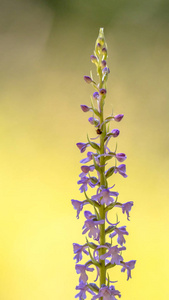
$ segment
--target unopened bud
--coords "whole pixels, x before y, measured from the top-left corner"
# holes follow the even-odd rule
[[[103,68],[106,67],[106,63],[107,64],[105,60],[104,59],[101,63],[101,67]]]
[[[118,122],[120,122],[124,116],[124,114],[119,114],[115,116],[114,115],[114,120]]]
[[[97,63],[97,59],[96,56],[92,55],[90,57],[92,63]]]
[[[117,137],[119,135],[120,131],[117,129],[113,129],[111,133],[112,133],[113,137]]]
[[[84,80],[88,83],[90,84],[90,83],[94,81],[90,78],[92,77],[86,76],[84,76]]]
[[[102,50],[102,54],[106,55],[107,53],[107,49],[104,47]]]
[[[99,92],[101,95],[105,95],[107,93],[106,89],[100,89]]]
[[[81,105],[81,108],[83,112],[87,112],[91,109],[86,105]]]

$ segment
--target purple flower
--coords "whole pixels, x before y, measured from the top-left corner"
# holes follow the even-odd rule
[[[82,260],[82,252],[83,252],[87,255],[89,255],[89,252],[84,249],[88,247],[85,243],[85,245],[81,245],[74,243],[73,242],[73,247],[74,255],[75,253],[74,259],[76,259],[76,263],[77,263]]]
[[[113,129],[111,132],[111,133],[113,137],[117,137],[119,135],[120,131],[117,129]]]
[[[99,90],[99,92],[101,95],[105,95],[107,93],[106,89],[103,88]]]
[[[116,228],[115,227],[114,232],[109,235],[111,238],[112,238],[117,235],[118,235],[117,241],[119,245],[120,244],[122,246],[124,245],[122,244],[126,242],[123,235],[128,235],[128,232],[126,230],[126,226],[121,226],[123,227]]]
[[[90,78],[92,77],[86,76],[84,76],[84,80],[88,83],[90,84],[90,83],[94,81]]]
[[[103,260],[108,257],[111,257],[111,264],[112,264],[116,263],[114,264],[119,265],[122,260],[123,262],[123,257],[120,255],[119,254],[120,251],[125,250],[127,249],[124,246],[119,248],[118,248],[117,244],[116,246],[110,247],[107,253],[104,254],[100,256],[100,259]]]
[[[83,202],[76,200],[72,199],[71,201],[73,206],[76,211],[77,209],[77,217],[76,215],[77,219],[79,219],[79,215],[82,210],[84,205],[86,204],[85,201],[81,201]]]
[[[118,173],[117,172],[125,178],[128,177],[126,173],[126,165],[124,164],[122,164],[117,167],[115,169],[114,173]]]
[[[121,297],[120,293],[117,289],[116,291],[114,286],[107,287],[109,286],[103,285],[102,286],[99,290],[99,291],[98,295],[96,295],[91,299],[94,300],[95,300],[99,298],[99,300],[102,296],[103,298],[103,300],[116,300],[118,299],[114,297],[116,296]]]
[[[80,291],[75,297],[75,298],[79,297],[79,300],[87,299],[86,298],[86,293],[87,291],[91,293],[92,295],[96,295],[95,294],[92,290],[90,290],[87,284],[82,281],[80,281],[79,286],[76,286],[76,290],[80,290]]]
[[[131,211],[131,209],[134,203],[132,202],[134,201],[132,201],[122,204],[122,211],[124,215],[125,211],[127,215],[127,219],[129,220],[129,211]]]
[[[87,112],[92,109],[90,108],[86,105],[81,105],[81,108],[83,112]]]
[[[82,184],[80,188],[79,189],[81,193],[85,191],[87,191],[88,187],[87,185],[88,185],[92,188],[93,188],[99,183],[94,184],[91,182],[91,178],[89,178],[86,176],[83,177],[76,183],[81,184]]]
[[[97,100],[99,99],[99,93],[98,92],[94,92],[93,94],[93,98]]]
[[[92,160],[93,158],[93,152],[87,152],[87,158],[82,159],[80,162],[81,163],[86,163]]]
[[[100,220],[98,221],[93,219],[95,219],[95,215],[92,215],[91,212],[85,211],[84,213],[86,218],[88,219],[86,220],[82,229],[84,229],[82,233],[83,234],[84,234],[89,231],[90,232],[88,234],[91,239],[93,235],[93,238],[97,240],[99,237],[100,231],[98,227],[98,225],[103,224],[104,224],[105,221],[104,220]]]
[[[83,153],[89,145],[89,143],[78,143],[76,144],[78,148],[79,148],[81,153]]]
[[[120,194],[117,192],[111,192],[110,190],[112,187],[105,189],[101,189],[103,190],[99,193],[91,197],[92,199],[97,201],[101,203],[102,204],[106,203],[104,204],[108,205],[109,205],[109,204],[114,202],[114,198],[110,197],[112,196],[116,197]]]
[[[87,273],[86,275],[86,271],[90,271],[90,272],[94,271],[94,268],[89,268],[89,267],[85,265],[77,264],[75,267],[77,274],[80,274],[79,282],[82,281],[85,283],[87,282],[88,278]]]
[[[124,114],[119,114],[115,116],[114,115],[114,119],[116,122],[120,122],[124,116]]]
[[[118,153],[115,155],[116,159],[120,162],[123,162],[127,157],[124,153]]]
[[[121,272],[125,272],[123,271],[127,270],[127,281],[129,278],[133,278],[131,276],[131,270],[134,269],[136,261],[137,260],[132,260],[128,262],[124,262],[120,263],[123,265],[123,269],[122,267]]]

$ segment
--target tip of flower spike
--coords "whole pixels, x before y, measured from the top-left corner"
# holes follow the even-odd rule
[[[90,83],[94,81],[90,78],[92,77],[86,76],[84,76],[84,80],[88,83],[90,84]]]

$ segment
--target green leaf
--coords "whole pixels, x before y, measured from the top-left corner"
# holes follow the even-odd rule
[[[86,191],[84,191],[85,196],[88,202],[93,206],[95,206],[99,208],[100,206],[100,204],[95,201],[94,201],[87,196]]]
[[[111,233],[113,231],[115,231],[113,230],[117,227],[115,226],[110,226],[105,230],[105,234]]]
[[[106,172],[106,176],[105,174],[106,179],[113,175],[114,171],[115,171],[115,167],[113,167],[109,168]]]
[[[90,259],[91,257],[91,260],[95,266],[100,267],[100,263],[96,261],[93,257],[91,253],[90,248],[88,248]]]
[[[101,220],[100,216],[96,208],[94,207],[95,212],[97,216],[97,219],[100,220]]]
[[[91,284],[87,284],[87,285],[91,290],[95,292],[99,292],[99,290],[98,286],[94,283],[89,283]]]
[[[88,141],[92,148],[93,148],[100,152],[100,147],[95,143],[90,141],[89,136],[88,138],[88,134],[87,137]]]
[[[109,287],[110,281],[109,274],[107,273],[108,282],[107,286]]]
[[[93,249],[95,249],[99,246],[93,243],[94,242],[89,242],[86,236],[86,242],[89,247]]]
[[[106,265],[106,269],[109,269],[116,266],[115,262],[114,264],[109,263]]]
[[[95,177],[90,177],[91,181],[93,184],[97,184],[98,183],[98,179]]]
[[[93,159],[94,165],[96,170],[100,172],[102,171],[101,167],[97,164],[95,159],[93,154]]]

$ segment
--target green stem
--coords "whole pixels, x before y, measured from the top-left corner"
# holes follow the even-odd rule
[[[101,285],[106,283],[106,273],[105,262],[104,260],[100,260],[101,267],[100,268],[100,288],[101,286]],[[102,165],[103,167],[101,168],[100,177],[100,186],[105,185],[105,167],[103,165],[105,164],[105,160],[104,156],[101,156],[100,159],[100,165]],[[104,154],[104,138],[106,134],[106,130],[105,126],[103,126],[103,130],[101,135],[100,138],[100,154]],[[101,224],[103,225],[100,225],[100,245],[104,245],[105,243],[105,224]],[[100,214],[100,218],[105,220],[105,204],[101,205],[99,210]],[[103,113],[103,109],[101,109],[100,124],[104,121]],[[99,252],[99,256],[105,254],[105,248],[101,248]],[[101,86],[101,83],[100,84]]]

